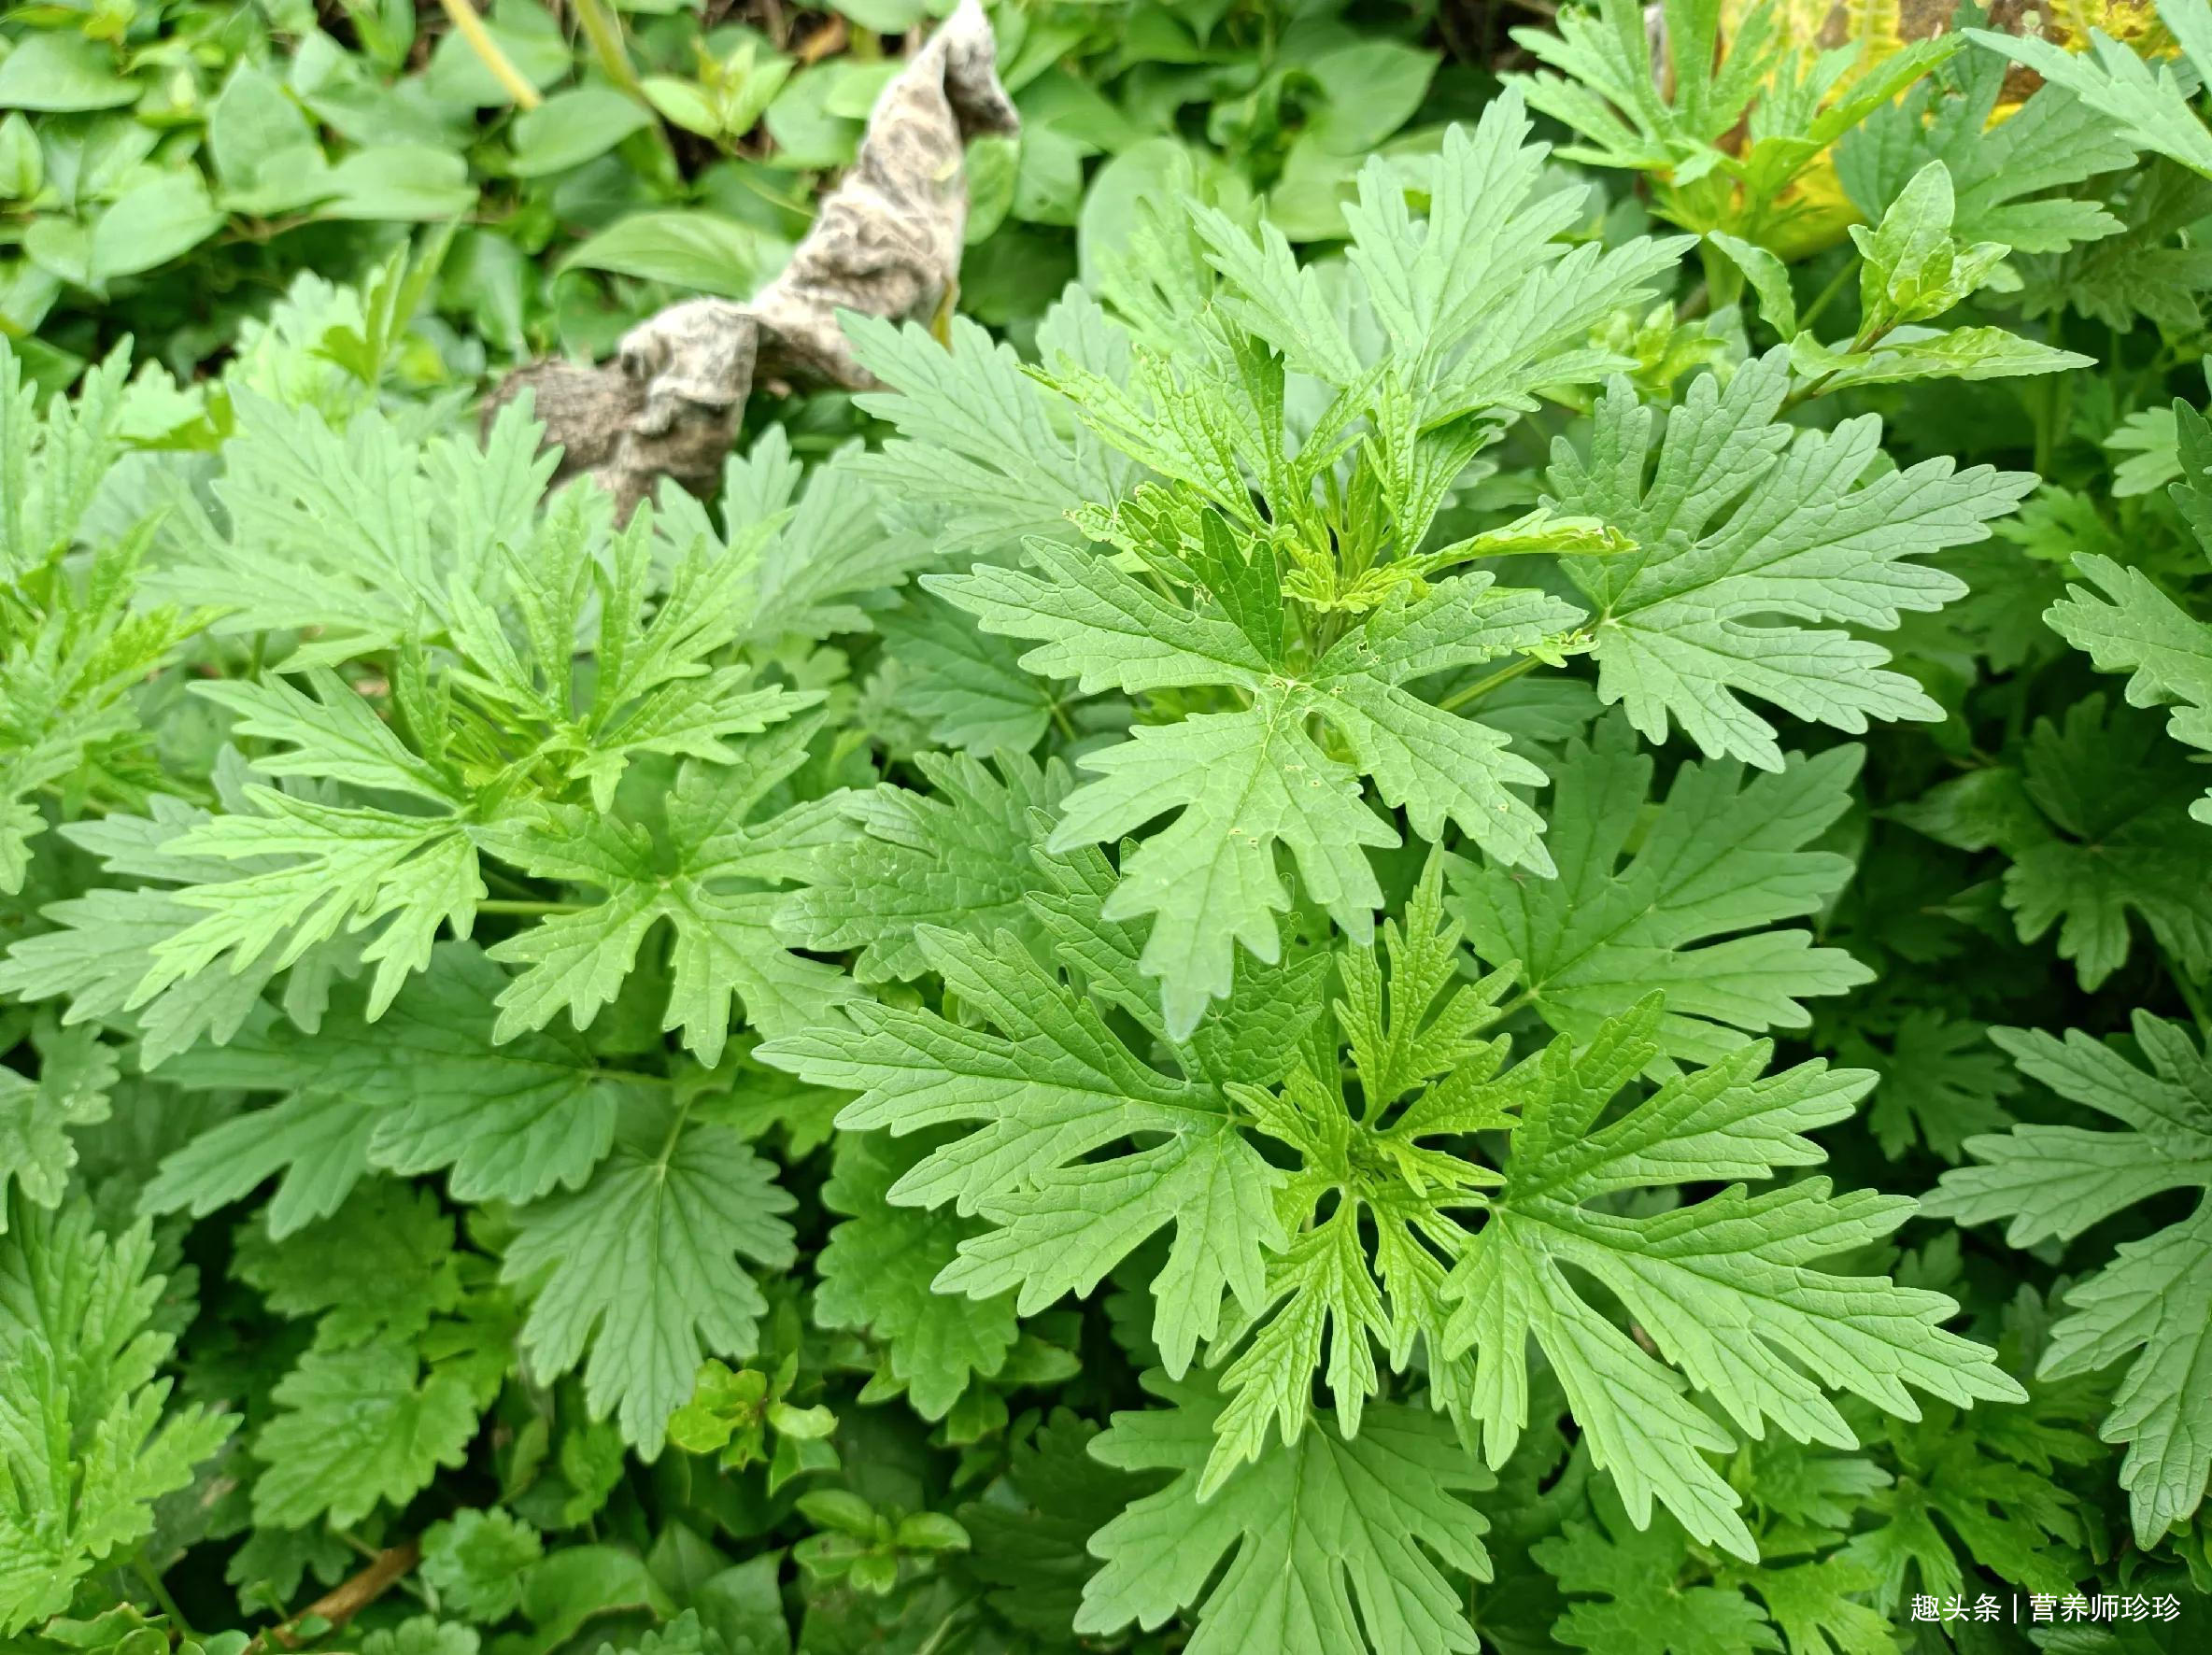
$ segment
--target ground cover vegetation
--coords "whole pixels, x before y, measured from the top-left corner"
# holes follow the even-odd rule
[[[672,301],[753,293],[790,252],[929,3],[52,0],[0,20],[0,1640],[28,1655],[787,1655],[868,1651],[1712,1655],[2201,1650],[2212,1626],[2212,445],[2204,302],[2212,290],[2212,8],[2200,0],[2019,18],[1609,0],[1565,11],[1305,0],[1037,0],[991,9],[1021,134],[975,140],[958,311],[936,326],[852,319],[873,391],[758,389],[717,489],[666,490],[625,523],[588,480],[558,488],[528,400],[473,416],[502,372],[547,353],[593,357]]]

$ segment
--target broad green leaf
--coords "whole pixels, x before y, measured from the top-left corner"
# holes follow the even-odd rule
[[[266,215],[298,208],[316,199],[329,170],[305,113],[286,92],[277,78],[251,63],[238,65],[208,108],[207,144],[226,207]]]
[[[309,1351],[271,1393],[279,1409],[254,1439],[253,1453],[268,1466],[254,1483],[253,1508],[257,1523],[297,1527],[324,1517],[342,1526],[357,1523],[383,1502],[400,1507],[431,1483],[439,1467],[458,1467],[478,1425],[465,1381],[448,1373],[419,1374],[416,1355],[408,1347],[374,1343],[342,1351]]]
[[[490,8],[484,26],[488,35],[524,80],[542,92],[572,74],[577,55],[558,19],[544,7],[508,2]],[[513,101],[513,92],[493,76],[461,33],[454,31],[441,35],[434,44],[424,83],[439,99],[480,108],[506,108]]]
[[[0,1392],[0,1632],[11,1635],[69,1610],[77,1586],[96,1570],[126,1562],[155,1529],[155,1502],[191,1484],[197,1466],[218,1452],[236,1422],[199,1405],[164,1414],[172,1381],[155,1377],[173,1340],[149,1327],[164,1280],[149,1273],[155,1247],[145,1224],[113,1238],[102,1236],[80,1200],[48,1213],[13,1197],[8,1233],[0,1238],[0,1360],[10,1377]]]
[[[2035,483],[2032,475],[1933,460],[1864,481],[1879,448],[1879,420],[1862,415],[1822,432],[1774,422],[1790,377],[1780,349],[1740,367],[1725,388],[1702,375],[1669,417],[1654,469],[1649,454],[1657,416],[1619,381],[1603,397],[1587,455],[1558,440],[1549,481],[1559,510],[1609,522],[1646,551],[1636,558],[1566,558],[1562,566],[1594,605],[1600,694],[1624,706],[1639,733],[1660,742],[1676,720],[1709,756],[1739,757],[1771,771],[1783,764],[1774,728],[1742,699],[1754,696],[1792,714],[1857,734],[1873,719],[1934,719],[1938,709],[1910,678],[1884,667],[1889,652],[1841,629],[1894,629],[1904,611],[1932,611],[1964,594],[1957,579],[1913,559],[1988,537],[1987,520],[2009,511]],[[1761,616],[1831,623],[1829,629],[1805,629]]]
[[[1259,1647],[1289,1655],[1354,1655],[1361,1651],[1472,1655],[1479,1646],[1453,1574],[1488,1579],[1491,1565],[1480,1537],[1488,1525],[1464,1500],[1494,1480],[1435,1416],[1392,1404],[1370,1409],[1362,1433],[1348,1440],[1326,1422],[1238,1473],[1202,1503],[1195,1492],[1212,1440],[1216,1400],[1206,1386],[1152,1372],[1141,1382],[1166,1407],[1114,1415],[1112,1428],[1091,1443],[1092,1455],[1125,1471],[1174,1473],[1174,1481],[1134,1503],[1092,1537],[1091,1549],[1105,1564],[1085,1587],[1074,1630],[1100,1635],[1135,1623],[1150,1629],[1194,1606],[1198,1631],[1186,1647],[1192,1655],[1221,1655]]]
[[[1756,294],[1763,320],[1783,340],[1793,339],[1797,333],[1796,307],[1787,266],[1774,253],[1723,231],[1709,232],[1706,239],[1737,266]]]
[[[365,147],[334,164],[324,182],[315,212],[319,218],[341,220],[432,222],[467,214],[477,203],[477,191],[470,181],[465,158],[446,149],[417,143],[390,143]]]
[[[1555,880],[1536,880],[1496,862],[1460,865],[1453,881],[1458,911],[1479,956],[1493,963],[1518,962],[1532,1005],[1553,1028],[1582,1040],[1656,989],[1667,997],[1661,1038],[1668,1056],[1710,1063],[1766,1029],[1806,1027],[1805,997],[1841,994],[1872,975],[1843,950],[1819,946],[1806,930],[1773,928],[1778,921],[1819,911],[1851,877],[1848,857],[1808,848],[1847,811],[1860,750],[1841,746],[1809,758],[1793,756],[1778,774],[1750,776],[1737,760],[1685,764],[1655,814],[1646,821],[1653,762],[1637,751],[1624,718],[1616,714],[1599,722],[1590,742],[1569,741],[1555,770],[1550,845],[1560,870]]]
[[[521,1341],[530,1371],[546,1381],[581,1366],[586,1395],[595,1417],[617,1416],[624,1439],[648,1460],[659,1454],[668,1417],[689,1396],[702,1356],[751,1354],[767,1305],[738,1258],[775,1270],[793,1262],[792,1232],[779,1215],[796,1205],[773,1181],[773,1170],[726,1128],[645,1110],[626,1125],[612,1153],[583,1188],[519,1210],[503,1275],[532,1294]]]
[[[762,229],[701,209],[689,208],[639,212],[623,218],[577,245],[561,259],[560,269],[603,270],[659,282],[682,290],[743,300],[770,279],[787,255],[788,247]]]
[[[514,171],[518,177],[533,177],[572,168],[605,153],[631,134],[653,124],[651,112],[630,96],[606,86],[585,86],[560,92],[518,118],[513,128]]]
[[[1003,929],[991,940],[924,925],[915,933],[923,961],[986,1027],[964,1026],[931,1011],[852,1001],[838,1023],[763,1045],[757,1055],[810,1082],[860,1094],[838,1119],[844,1129],[887,1128],[900,1136],[927,1127],[971,1123],[969,1133],[934,1150],[890,1187],[890,1201],[980,1215],[991,1228],[966,1241],[934,1285],[986,1300],[1018,1287],[1017,1310],[1033,1314],[1067,1293],[1087,1294],[1146,1238],[1172,1224],[1175,1239],[1154,1282],[1154,1333],[1172,1371],[1186,1369],[1198,1344],[1218,1328],[1225,1288],[1256,1309],[1265,1252],[1283,1243],[1269,1196],[1281,1178],[1237,1129],[1234,1110],[1194,1046],[1176,1046],[1174,1076],[1138,1057],[1108,1026],[1098,1005]],[[1141,932],[1101,914],[1113,881],[1096,851],[1044,864],[1059,898],[1037,902],[1064,963],[1102,996],[1164,1035],[1138,967]],[[1091,1158],[1135,1133],[1152,1139],[1142,1147]]]
[[[1655,995],[1581,1046],[1564,1035],[1510,1074],[1521,1104],[1504,1179],[1483,1227],[1462,1251],[1442,1296],[1455,1301],[1445,1351],[1473,1351],[1472,1407],[1489,1462],[1502,1465],[1528,1422],[1527,1341],[1533,1337],[1559,1379],[1595,1464],[1609,1471],[1633,1522],[1646,1524],[1655,1498],[1700,1542],[1757,1560],[1737,1493],[1708,1456],[1733,1446],[1730,1431],[1684,1393],[1683,1379],[1754,1439],[1773,1424],[1794,1439],[1850,1448],[1857,1437],[1825,1390],[1848,1391],[1906,1419],[1918,1416],[1911,1388],[1959,1405],[2021,1396],[1985,1349],[1940,1327],[1958,1307],[1942,1294],[1819,1268],[1818,1262],[1874,1243],[1911,1215],[1911,1201],[1869,1191],[1833,1193],[1826,1178],[1813,1177],[1752,1195],[1741,1181],[1692,1203],[1638,1217],[1601,1199],[1628,1188],[1771,1177],[1776,1167],[1817,1165],[1822,1154],[1803,1134],[1847,1118],[1874,1077],[1810,1062],[1762,1079],[1770,1050],[1763,1041],[1661,1086],[1624,1113],[1608,1117],[1608,1102],[1657,1055],[1662,1004]],[[1583,1296],[1579,1280],[1598,1282],[1624,1307],[1650,1344],[1632,1338]]]
[[[183,169],[136,186],[109,205],[92,226],[88,272],[95,284],[149,270],[184,254],[221,228],[225,215],[211,202],[198,171]]]
[[[2093,365],[2094,359],[2051,347],[1994,327],[1961,327],[1946,331],[1907,326],[1894,329],[1874,349],[1852,352],[1822,347],[1804,334],[1792,343],[1791,360],[1794,372],[1827,393],[1854,387],[1936,378],[1973,381],[2046,374]]]
[[[49,113],[104,109],[135,102],[140,94],[140,85],[118,74],[114,49],[73,31],[39,29],[19,37],[0,68],[0,107]]]
[[[904,1385],[915,1409],[927,1420],[942,1419],[976,1376],[992,1377],[1002,1369],[1018,1333],[1011,1295],[985,1298],[932,1292],[932,1280],[955,1264],[961,1242],[979,1234],[984,1226],[951,1213],[889,1205],[888,1191],[929,1151],[928,1143],[900,1142],[879,1133],[841,1134],[833,1175],[823,1187],[823,1204],[844,1217],[831,1230],[816,1259],[815,1319],[825,1327],[866,1330],[886,1346],[889,1374]]]
[[[266,1209],[272,1234],[281,1236],[336,1211],[368,1169],[367,1145],[378,1125],[377,1112],[341,1094],[302,1092],[271,1108],[247,1112],[201,1134],[191,1144],[166,1158],[142,1197],[145,1211],[157,1214],[182,1210],[202,1217],[247,1195],[271,1177],[281,1175]]]
[[[1977,1165],[1950,1171],[1924,1204],[1927,1211],[1969,1224],[2008,1219],[2007,1239],[2016,1247],[2074,1238],[2122,1209],[2172,1190],[2212,1190],[2212,1070],[2189,1031],[2140,1011],[2132,1026],[2148,1069],[2087,1034],[2003,1030],[1993,1036],[2024,1072],[2068,1100],[2120,1123],[2124,1132],[2035,1123],[1966,1141]],[[2146,1238],[2122,1242],[2111,1262],[2065,1291],[2068,1312],[2056,1323],[2038,1372],[2056,1379],[2127,1364],[2102,1431],[2106,1439],[2129,1445],[2121,1468],[2139,1544],[2148,1548],[2198,1509],[2212,1476],[2212,1393],[2195,1379],[2212,1360],[2212,1194],[2187,1214]]]

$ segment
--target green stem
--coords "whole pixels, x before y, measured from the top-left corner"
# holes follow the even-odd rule
[[[586,904],[551,901],[495,898],[478,901],[475,912],[482,913],[535,916],[583,912]]]
[[[2035,444],[2032,466],[2039,476],[2049,477],[2058,449],[2064,443],[2071,416],[2073,375],[2067,374],[2045,375],[2041,383],[2042,396],[2035,403]],[[2062,317],[2053,316],[2050,343],[2055,347],[2062,346]]]
[[[1836,274],[1812,301],[1798,318],[1799,331],[1807,331],[1825,309],[1844,290],[1860,266],[1861,259],[1855,256],[1846,260]]]
[[[1800,387],[1786,397],[1781,405],[1781,412],[1786,414],[1807,402],[1824,394],[1841,370],[1833,370]],[[1847,348],[1847,354],[1854,355],[1870,350],[1890,330],[1889,325],[1873,329],[1863,329]]]
[[[665,1141],[658,1158],[659,1167],[665,1169],[673,1156],[688,1116],[699,1096],[696,1091],[681,1100],[677,1107]]]
[[[178,1641],[189,1639],[194,1635],[188,1620],[166,1588],[161,1576],[140,1553],[133,1559],[133,1570],[152,1595],[169,1622],[174,1634]]]
[[[531,82],[523,77],[489,35],[482,19],[468,0],[441,0],[441,5],[456,33],[461,35],[489,74],[518,107],[526,111],[539,107],[544,100]]]
[[[373,1561],[378,1557],[380,1549],[370,1544],[357,1535],[349,1528],[334,1531],[341,1542],[364,1560]]]
[[[968,1614],[972,1600],[964,1600],[954,1605],[927,1639],[915,1651],[915,1655],[935,1655],[957,1626]]]
[[[1445,698],[1439,705],[1439,711],[1454,712],[1481,699],[1499,686],[1524,674],[1541,663],[1532,655],[1496,672],[1469,686]]]
[[[631,96],[644,100],[643,87],[629,58],[622,40],[619,24],[601,0],[575,0],[576,16],[603,70],[620,90]]]
[[[2208,1010],[2203,987],[2195,983],[2184,970],[2168,960],[2168,972],[2201,1032],[2212,1039],[2212,1014]]]

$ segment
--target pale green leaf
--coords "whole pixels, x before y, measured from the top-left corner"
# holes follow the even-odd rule
[[[2163,0],[2158,10],[2190,50],[2190,64],[2147,61],[2131,47],[2094,30],[2086,52],[2068,52],[2037,36],[2018,37],[1978,29],[1965,31],[1973,43],[2022,63],[2048,82],[2065,89],[2106,118],[2130,145],[2166,156],[2201,174],[2212,177],[2212,135],[2189,102],[2205,66],[2199,55],[2212,59],[2212,24],[2202,0]]]
[[[279,1410],[254,1438],[253,1453],[267,1465],[253,1486],[255,1521],[278,1527],[300,1526],[325,1516],[341,1526],[356,1523],[383,1503],[402,1506],[432,1480],[439,1467],[458,1467],[478,1423],[466,1383],[451,1374],[419,1375],[415,1353],[407,1347],[373,1343],[344,1351],[309,1351],[271,1393]]]
[[[2120,1123],[2122,1132],[2035,1123],[1966,1142],[1977,1164],[1948,1172],[1925,1209],[1969,1224],[2006,1218],[2010,1243],[2023,1247],[2052,1237],[2068,1240],[2127,1208],[2174,1190],[2212,1190],[2212,1069],[2188,1030],[2139,1011],[2132,1026],[2148,1068],[2078,1030],[2060,1039],[2036,1031],[1999,1030],[1993,1036],[2025,1073],[2071,1101]],[[2054,1379],[2127,1364],[2101,1434],[2129,1446],[2121,1469],[2139,1544],[2148,1548],[2200,1507],[2212,1476],[2212,1393],[2200,1380],[2212,1353],[2212,1193],[2185,1216],[2144,1239],[2122,1242],[2113,1260],[2066,1291],[2068,1312],[2055,1323],[2039,1371]]]
[[[101,1235],[81,1201],[47,1213],[17,1200],[7,1233],[0,1238],[0,1360],[9,1378],[0,1389],[0,1634],[13,1634],[70,1608],[78,1584],[102,1566],[124,1563],[154,1530],[155,1502],[188,1486],[230,1434],[235,1417],[195,1406],[164,1415],[171,1381],[154,1377],[172,1341],[148,1326],[161,1295],[164,1279],[149,1273],[155,1247],[144,1224],[114,1238]]]
[[[1862,415],[1822,432],[1775,422],[1790,376],[1780,349],[1741,366],[1723,390],[1711,375],[1701,376],[1669,416],[1654,470],[1649,454],[1657,416],[1619,381],[1603,397],[1587,454],[1557,441],[1549,480],[1558,510],[1601,518],[1646,550],[1636,558],[1567,558],[1562,566],[1598,611],[1592,622],[1603,699],[1623,703],[1646,739],[1663,741],[1674,721],[1709,756],[1741,757],[1766,771],[1782,768],[1775,729],[1741,698],[1757,697],[1795,716],[1860,733],[1871,719],[1931,719],[1938,710],[1913,680],[1884,667],[1889,652],[1842,629],[1894,629],[1904,611],[1934,611],[1964,592],[1956,578],[1914,559],[1988,537],[1987,520],[2009,511],[2035,483],[2032,475],[1933,460],[1868,479],[1879,441],[1879,420]],[[1829,623],[1823,630],[1776,623],[1776,618]]]
[[[2132,672],[2125,693],[2131,706],[2171,707],[2167,728],[2174,739],[2200,748],[2212,748],[2212,627],[2191,616],[2145,574],[2100,555],[2085,554],[2076,559],[2073,568],[2091,585],[2069,585],[2066,597],[2049,610],[2048,623],[2077,648],[2086,651],[2098,671]],[[2198,820],[2212,824],[2212,793],[2191,807]]]
[[[595,1417],[617,1416],[625,1440],[649,1460],[661,1450],[667,1419],[690,1394],[700,1361],[709,1353],[742,1357],[754,1351],[766,1302],[738,1260],[780,1269],[793,1261],[792,1233],[780,1215],[795,1204],[773,1181],[773,1170],[726,1128],[644,1111],[626,1126],[613,1152],[582,1189],[520,1210],[502,1274],[532,1294],[521,1340],[531,1372],[546,1381],[581,1365],[587,1399]]]
[[[999,1032],[961,1026],[933,1012],[854,1001],[841,1022],[763,1046],[758,1055],[811,1082],[860,1094],[839,1118],[845,1129],[888,1128],[900,1135],[943,1125],[973,1123],[969,1134],[934,1150],[891,1186],[893,1203],[933,1207],[951,1202],[992,1226],[964,1243],[937,1285],[987,1299],[1019,1287],[1018,1309],[1032,1313],[1067,1293],[1087,1294],[1150,1235],[1172,1224],[1176,1238],[1154,1284],[1156,1338],[1177,1372],[1218,1325],[1224,1289],[1256,1307],[1263,1252],[1282,1240],[1268,1197],[1278,1177],[1236,1129],[1231,1107],[1192,1050],[1178,1053],[1179,1079],[1130,1054],[1088,999],[1044,967],[1011,931],[990,940],[925,926],[915,935],[924,960],[957,999]],[[1151,1008],[1136,961],[1142,935],[1100,915],[1113,882],[1097,853],[1085,851],[1055,867],[1063,958],[1116,1005]],[[1159,1135],[1146,1147],[1097,1160],[1090,1157],[1132,1134]]]
[[[989,1298],[932,1291],[932,1280],[955,1263],[961,1242],[980,1233],[982,1225],[946,1211],[891,1205],[887,1192],[930,1148],[927,1141],[891,1139],[885,1134],[847,1132],[840,1136],[834,1169],[822,1193],[823,1204],[842,1215],[816,1258],[815,1317],[826,1327],[867,1330],[886,1347],[890,1376],[903,1382],[916,1410],[927,1420],[942,1419],[976,1376],[992,1377],[1003,1368],[1018,1332],[1011,1294]]]
[[[1750,777],[1735,760],[1684,765],[1652,821],[1644,821],[1653,768],[1617,714],[1600,722],[1589,743],[1569,742],[1556,769],[1549,845],[1561,871],[1548,882],[1499,865],[1462,866],[1453,881],[1457,908],[1479,956],[1495,963],[1517,962],[1535,1008],[1553,1028],[1583,1038],[1655,989],[1666,994],[1664,1047],[1671,1056],[1709,1062],[1766,1029],[1806,1027],[1805,997],[1840,994],[1872,975],[1842,950],[1817,946],[1807,930],[1776,928],[1776,922],[1816,912],[1849,881],[1852,865],[1842,855],[1808,849],[1847,811],[1861,756],[1852,746],[1790,760],[1778,775]]]
[[[1092,1455],[1124,1470],[1175,1473],[1174,1481],[1136,1502],[1091,1538],[1091,1549],[1105,1564],[1085,1588],[1076,1632],[1107,1634],[1133,1622],[1152,1629],[1194,1607],[1198,1630],[1185,1648],[1194,1655],[1225,1655],[1257,1648],[1290,1655],[1472,1655],[1478,1646],[1455,1577],[1490,1577],[1490,1563],[1480,1537],[1488,1525],[1464,1500],[1493,1480],[1435,1416],[1395,1405],[1372,1408],[1359,1436],[1347,1441],[1327,1422],[1233,1477],[1202,1504],[1195,1495],[1200,1468],[1212,1447],[1216,1401],[1206,1386],[1144,1375],[1143,1386],[1168,1407],[1115,1415],[1112,1428],[1091,1443]]]
[[[1918,1417],[1908,1386],[1957,1404],[2021,1396],[1984,1349],[1939,1326],[1957,1308],[1943,1294],[1816,1267],[1820,1260],[1872,1244],[1906,1220],[1913,1203],[1865,1190],[1832,1195],[1827,1179],[1812,1178],[1752,1196],[1741,1182],[1682,1207],[1638,1217],[1608,1207],[1604,1195],[1642,1186],[1771,1177],[1774,1167],[1814,1164],[1822,1157],[1804,1133],[1848,1117],[1874,1077],[1810,1063],[1761,1079],[1770,1051],[1763,1041],[1662,1086],[1623,1115],[1607,1116],[1609,1100],[1657,1054],[1662,1001],[1656,996],[1601,1028],[1581,1051],[1566,1036],[1513,1071],[1524,1088],[1504,1181],[1487,1223],[1462,1253],[1444,1295],[1457,1300],[1446,1350],[1474,1351],[1473,1407],[1489,1461],[1502,1465],[1527,1422],[1526,1344],[1533,1337],[1559,1379],[1595,1464],[1610,1472],[1632,1521],[1646,1524],[1655,1498],[1697,1539],[1755,1561],[1756,1544],[1738,1512],[1739,1496],[1707,1456],[1735,1440],[1685,1390],[1702,1393],[1752,1438],[1774,1423],[1793,1438],[1850,1448],[1857,1439],[1824,1389],[1847,1390],[1905,1418]],[[1598,1282],[1626,1308],[1651,1345],[1633,1339],[1584,1299],[1578,1280]]]

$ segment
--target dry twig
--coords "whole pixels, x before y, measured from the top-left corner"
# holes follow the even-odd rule
[[[854,165],[824,202],[815,224],[779,276],[748,303],[700,298],[668,307],[625,335],[615,361],[592,367],[564,362],[536,363],[510,376],[488,406],[487,414],[528,389],[550,444],[563,448],[560,475],[591,474],[612,490],[623,518],[666,476],[698,491],[716,477],[756,376],[865,389],[875,383],[852,355],[838,318],[843,311],[927,322],[940,315],[956,292],[968,209],[963,163],[966,141],[980,134],[1018,133],[1019,119],[996,72],[994,36],[977,0],[964,0],[878,98]]]

